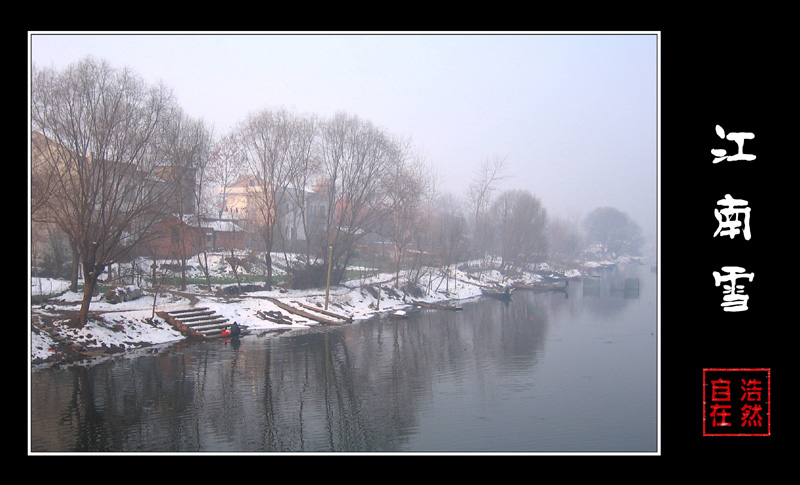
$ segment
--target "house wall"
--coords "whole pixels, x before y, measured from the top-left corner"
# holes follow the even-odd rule
[[[227,250],[231,249],[238,250],[242,250],[246,249],[246,232],[228,232],[212,231],[213,243],[208,247],[217,250]]]
[[[138,255],[162,259],[176,260],[182,257],[191,257],[202,251],[204,233],[202,229],[189,226],[175,217],[168,217],[153,226],[152,231],[153,236],[140,246]]]
[[[264,242],[255,232],[253,227],[258,216],[258,207],[254,199],[260,194],[261,186],[253,176],[247,176],[233,184],[226,190],[226,198],[224,210],[234,218],[240,220],[239,224],[252,232],[245,237],[245,248],[255,250],[263,250]],[[296,248],[305,242],[308,236],[305,232],[300,208],[295,203],[296,198],[284,193],[278,212],[278,218],[275,229],[275,240],[273,249],[278,250]],[[306,221],[310,234],[317,234],[324,229],[327,212],[327,198],[324,193],[308,191],[305,198],[306,206]]]

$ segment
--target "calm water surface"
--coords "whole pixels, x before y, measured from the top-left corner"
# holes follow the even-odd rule
[[[657,278],[646,265],[607,270],[590,285],[572,282],[568,294],[516,292],[510,304],[483,299],[463,304],[463,312],[421,311],[407,320],[380,319],[280,335],[249,335],[237,343],[217,341],[150,349],[89,366],[35,370],[31,375],[31,452],[629,452],[658,452]],[[625,290],[625,278],[639,278],[639,291]]]

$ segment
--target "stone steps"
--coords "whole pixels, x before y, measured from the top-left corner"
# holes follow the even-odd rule
[[[206,338],[215,338],[226,337],[227,335],[222,333],[233,323],[226,318],[219,315],[214,311],[204,307],[198,307],[180,310],[174,310],[166,312],[157,312],[158,315],[184,334],[197,337]]]

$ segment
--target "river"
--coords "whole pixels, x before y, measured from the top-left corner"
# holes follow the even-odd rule
[[[236,342],[213,341],[149,348],[88,366],[39,369],[31,373],[30,451],[37,452],[202,452],[267,453],[271,452],[502,453],[656,453],[658,449],[658,333],[657,276],[648,266],[630,265],[604,270],[599,278],[571,282],[568,293],[515,292],[510,304],[485,298],[462,303],[463,311],[418,311],[405,320],[380,318],[339,326],[280,334],[249,335]]]

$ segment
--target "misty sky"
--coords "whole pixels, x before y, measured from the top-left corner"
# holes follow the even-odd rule
[[[161,81],[173,90],[181,107],[191,116],[204,119],[220,136],[231,129],[253,111],[282,108],[327,117],[340,110],[356,115],[398,136],[408,137],[439,174],[443,190],[463,197],[480,161],[505,157],[512,177],[500,184],[499,189],[526,189],[538,197],[550,213],[575,219],[600,206],[613,206],[633,216],[648,237],[656,233],[658,161],[658,65],[659,38],[655,33],[581,34],[311,34],[60,35],[31,33],[30,37],[31,61],[39,66],[62,68],[89,55],[108,61],[114,67],[128,66],[149,83]]]

